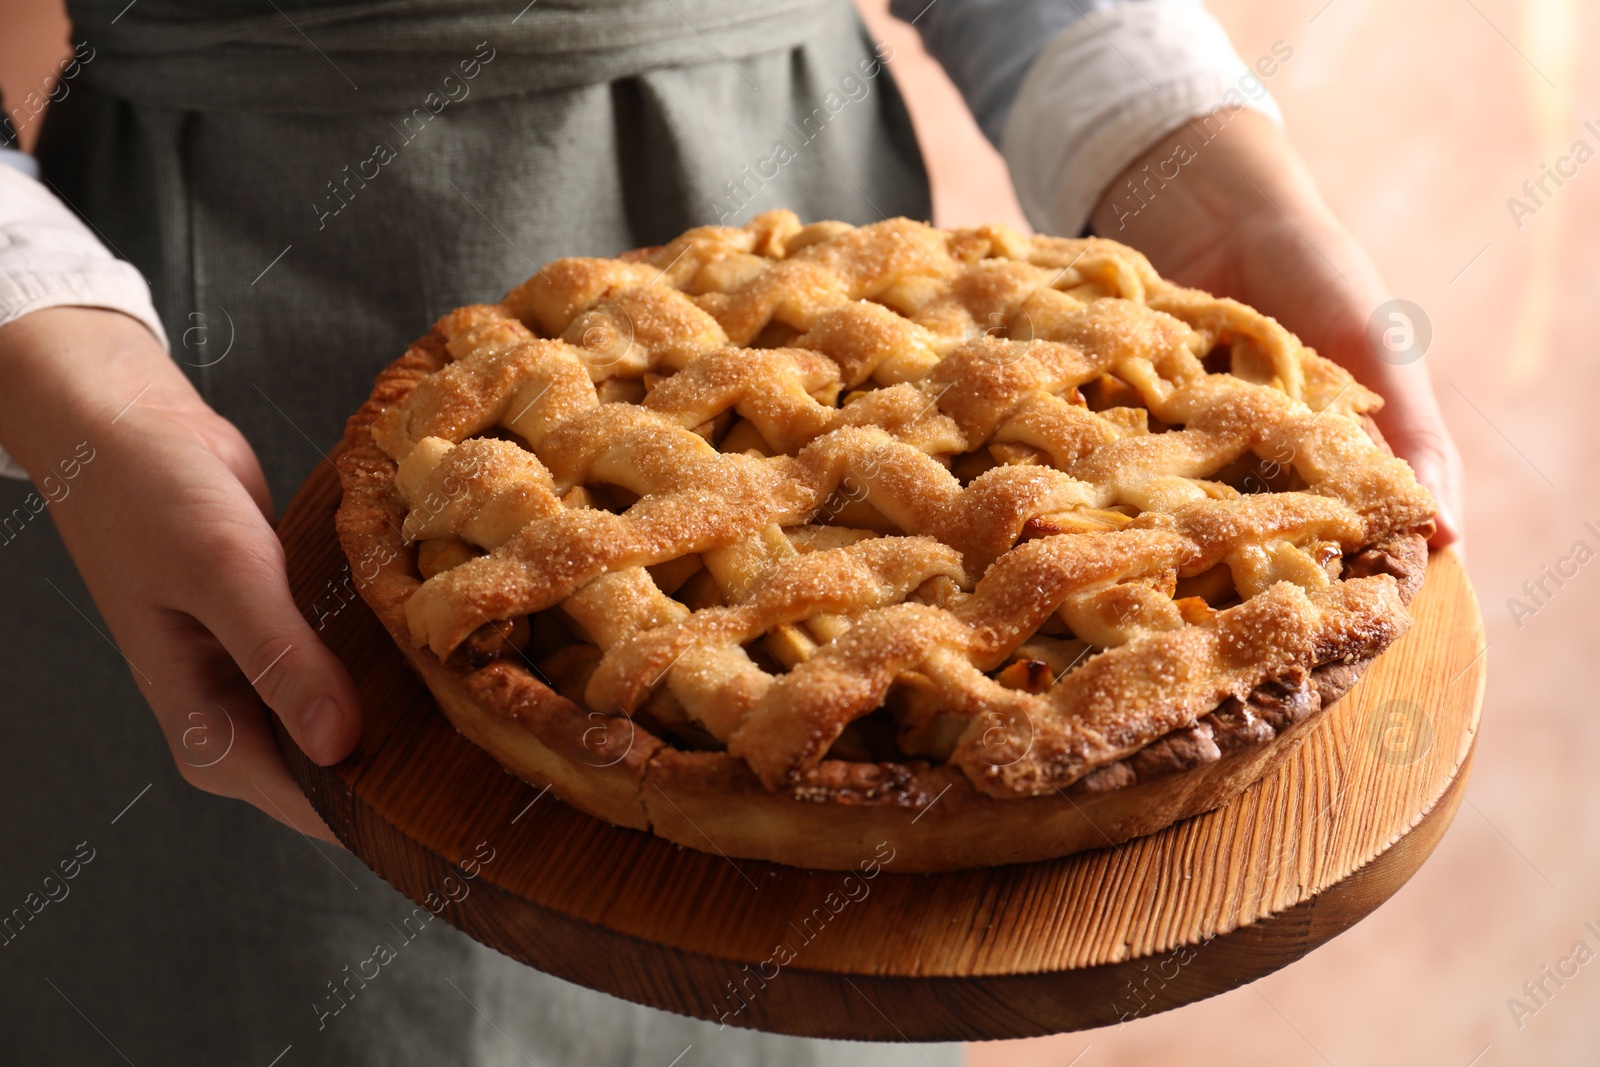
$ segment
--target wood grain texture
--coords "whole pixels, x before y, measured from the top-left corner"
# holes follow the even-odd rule
[[[1481,617],[1464,569],[1448,552],[1431,559],[1413,630],[1375,663],[1350,695],[1308,724],[1285,763],[1228,806],[1119,847],[1039,863],[933,875],[896,874],[892,858],[862,873],[809,871],[684,849],[649,834],[601,823],[518,781],[453,729],[360,596],[332,528],[340,491],[337,472],[325,463],[309,478],[280,523],[295,599],[357,681],[365,718],[358,750],[337,768],[316,767],[278,730],[291,769],[333,831],[381,877],[483,943],[552,974],[641,1003],[729,1024],[810,1036],[889,1040],[966,1040],[1030,1036],[1115,1023],[1208,997],[1284,966],[1365,917],[1409,879],[1443,835],[1459,803],[1476,733],[1486,671]],[[476,850],[494,857],[479,867],[467,862]]]

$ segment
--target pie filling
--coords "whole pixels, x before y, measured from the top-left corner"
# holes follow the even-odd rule
[[[1382,400],[1267,317],[1241,304],[1163,281],[1139,253],[1109,240],[1024,237],[999,226],[947,232],[901,218],[859,228],[778,211],[738,228],[706,227],[617,259],[559,259],[494,304],[452,311],[414,349],[438,365],[372,421],[371,438],[391,459],[421,582],[404,607],[414,646],[464,670],[510,659],[584,709],[624,715],[678,749],[724,751],[746,761],[767,788],[801,796],[827,779],[823,762],[954,765],[992,797],[1106,790],[1185,769],[1271,738],[1339,696],[1362,666],[1406,630],[1434,504],[1407,466],[1387,451],[1366,417]]]

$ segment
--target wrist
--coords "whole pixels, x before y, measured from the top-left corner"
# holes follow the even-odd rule
[[[0,444],[38,484],[84,447],[97,448],[113,433],[124,407],[134,400],[167,405],[200,402],[187,380],[141,322],[119,312],[93,308],[61,306],[34,311],[0,327]]]
[[[1332,220],[1309,175],[1281,128],[1268,118],[1246,108],[1235,114],[1224,112],[1195,117],[1169,131],[1127,166],[1103,193],[1090,219],[1095,233],[1141,248],[1155,261],[1183,262],[1200,254],[1203,246],[1227,237],[1234,229],[1282,214]]]

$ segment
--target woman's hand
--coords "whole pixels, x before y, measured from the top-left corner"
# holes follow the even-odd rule
[[[1249,110],[1210,115],[1211,140],[1198,118],[1167,135],[1114,181],[1091,217],[1094,232],[1141,249],[1161,274],[1177,282],[1236,299],[1272,316],[1320,353],[1344,366],[1387,401],[1374,417],[1394,451],[1409,462],[1440,507],[1435,547],[1461,540],[1462,480],[1461,460],[1445,426],[1421,358],[1393,363],[1378,357],[1369,341],[1368,323],[1374,312],[1392,297],[1371,261],[1323,202],[1307,170],[1276,124]]]
[[[206,791],[247,801],[281,822],[337,844],[283,764],[265,714],[278,714],[301,749],[320,764],[333,764],[351,752],[360,731],[354,685],[337,659],[324,647],[290,597],[281,546],[272,529],[272,504],[257,460],[240,432],[206,405],[148,331],[133,319],[113,311],[65,307],[32,312],[0,329],[0,442],[42,486],[63,461],[84,458],[68,493],[50,507],[55,524],[160,725],[185,780]]]

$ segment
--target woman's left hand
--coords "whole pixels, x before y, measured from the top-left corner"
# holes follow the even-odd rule
[[[1369,340],[1369,321],[1392,297],[1372,262],[1324,203],[1305,166],[1276,123],[1246,110],[1210,116],[1211,139],[1206,141],[1200,119],[1171,131],[1113,182],[1091,217],[1095,233],[1139,248],[1162,275],[1178,283],[1234,298],[1272,316],[1322,355],[1342,365],[1386,400],[1374,417],[1393,450],[1408,462],[1439,504],[1435,548],[1462,539],[1462,474],[1460,456],[1445,426],[1420,352],[1380,355]]]

